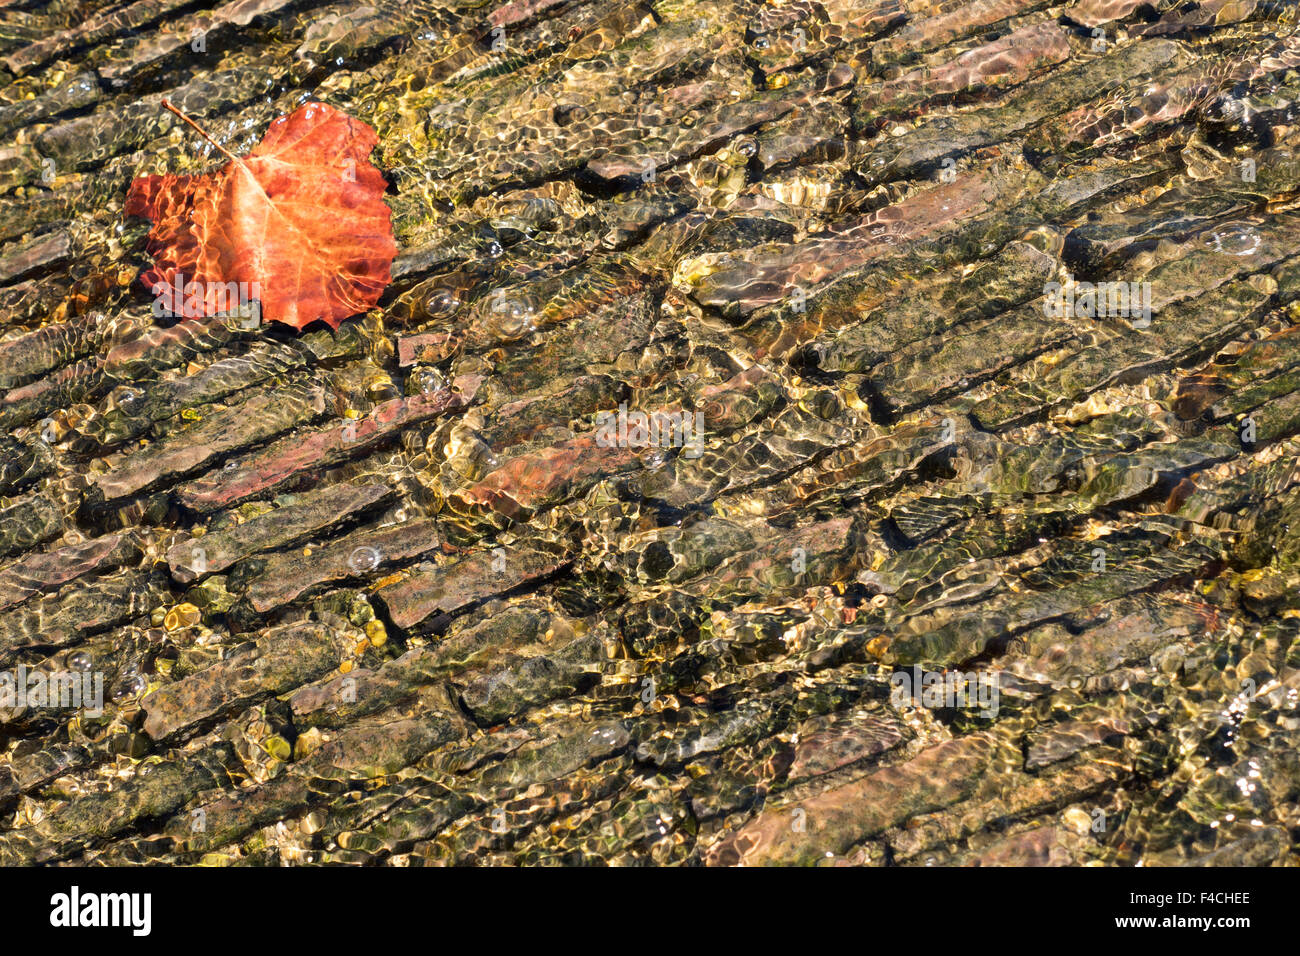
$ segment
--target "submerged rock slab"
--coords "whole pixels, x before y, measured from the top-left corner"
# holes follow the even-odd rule
[[[336,666],[339,660],[340,640],[323,627],[303,626],[269,633],[264,641],[242,653],[236,653],[216,664],[146,696],[141,705],[145,713],[144,731],[153,739],[160,740],[199,723],[245,707],[259,696],[270,695],[312,680]]]

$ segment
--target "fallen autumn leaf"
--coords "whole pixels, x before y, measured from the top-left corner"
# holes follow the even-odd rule
[[[382,198],[386,181],[367,158],[378,140],[373,128],[323,103],[312,102],[272,122],[260,144],[245,158],[234,157],[165,99],[162,104],[196,129],[231,161],[209,175],[152,175],[135,179],[128,190],[124,212],[153,221],[146,246],[155,262],[140,278],[151,291],[178,285],[194,296],[201,315],[215,315],[226,306],[228,283],[258,288],[263,318],[301,328],[318,318],[337,328],[341,320],[374,306],[390,279],[390,266],[396,251],[388,208]]]

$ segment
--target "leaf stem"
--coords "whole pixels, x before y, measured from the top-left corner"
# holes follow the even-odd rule
[[[238,161],[236,157],[214,140],[205,130],[168,100],[164,98],[160,104],[192,127],[218,150],[232,161]]]

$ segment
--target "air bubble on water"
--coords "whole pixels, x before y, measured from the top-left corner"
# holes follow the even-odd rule
[[[432,316],[446,315],[455,311],[460,306],[460,299],[454,291],[449,289],[437,289],[428,295],[425,300],[425,311]]]
[[[536,330],[535,318],[538,312],[536,303],[526,297],[506,299],[500,307],[493,309],[494,323],[498,334],[510,338],[520,337]]]
[[[431,368],[427,368],[423,371],[416,374],[415,381],[416,387],[421,393],[428,394],[442,388],[446,383],[442,376]]]
[[[1247,223],[1229,223],[1212,230],[1205,241],[1217,252],[1237,256],[1253,255],[1260,247],[1262,239],[1257,229]]]
[[[349,557],[348,562],[349,567],[353,572],[358,574],[373,570],[381,563],[381,553],[375,548],[367,546],[360,546],[353,551]]]
[[[147,681],[143,675],[136,674],[128,677],[121,682],[115,695],[119,700],[136,696],[143,692],[147,686]]]

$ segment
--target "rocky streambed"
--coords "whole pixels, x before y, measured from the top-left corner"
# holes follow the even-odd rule
[[[388,2],[15,0],[0,12],[0,670],[44,686],[102,691],[102,706],[9,694],[0,710],[0,864],[437,864],[1288,865],[1300,834],[1300,329],[1299,9],[1293,0],[925,0]],[[300,332],[235,316],[160,318],[141,284],[147,226],[121,208],[133,177],[213,169],[223,157],[161,105],[167,98],[241,156],[276,117],[321,100],[374,126],[400,255],[379,309]]]

